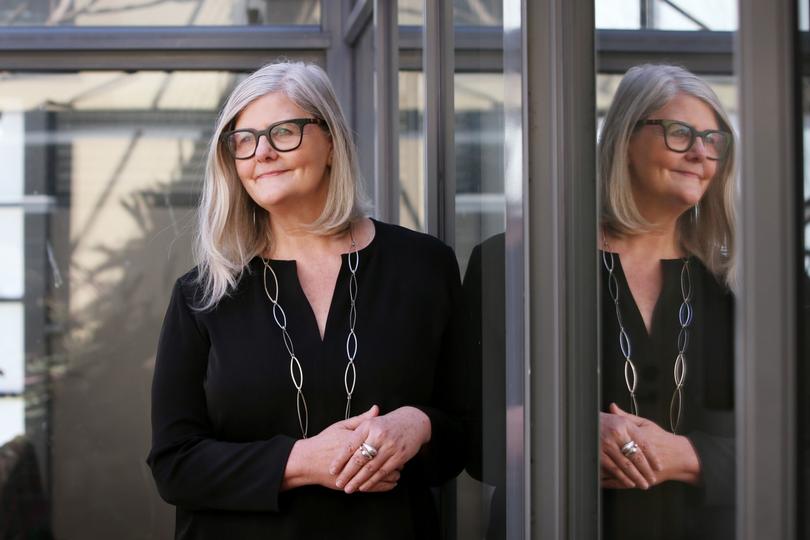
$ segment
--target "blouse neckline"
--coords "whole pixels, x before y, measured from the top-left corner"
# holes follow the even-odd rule
[[[380,222],[373,218],[368,218],[372,221],[374,228],[374,235],[369,243],[364,247],[356,251],[359,255],[364,257],[367,256],[376,249],[377,242],[381,229]],[[266,261],[270,263],[285,265],[294,264],[298,263],[296,259],[266,259],[260,255],[255,255],[252,261]],[[340,253],[341,259],[345,260],[353,251],[348,251],[350,252]]]

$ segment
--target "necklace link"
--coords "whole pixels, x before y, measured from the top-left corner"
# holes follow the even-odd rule
[[[678,351],[673,366],[673,378],[675,386],[670,402],[669,413],[671,433],[676,434],[683,412],[683,392],[687,371],[686,352],[689,342],[689,328],[693,320],[694,312],[691,302],[692,294],[692,284],[688,256],[683,259],[683,264],[680,274],[680,285],[682,296],[682,302],[678,310],[678,318],[680,329],[677,338],[677,347]],[[631,401],[631,412],[635,415],[639,415],[636,392],[638,378],[636,367],[631,357],[632,350],[630,337],[624,326],[619,303],[619,285],[614,273],[615,265],[614,253],[610,252],[606,236],[603,231],[603,247],[602,258],[603,264],[608,273],[608,290],[615,307],[616,318],[619,329],[619,345],[621,353],[624,358],[624,376],[626,385]]]
[[[290,373],[292,382],[296,390],[296,410],[301,431],[303,438],[307,438],[308,430],[308,407],[303,391],[303,370],[299,360],[295,354],[293,342],[287,328],[286,314],[278,301],[279,292],[278,277],[267,259],[262,259],[264,267],[263,274],[263,284],[265,293],[272,306],[272,312],[274,320],[281,331],[283,342],[290,357]],[[349,316],[349,330],[346,343],[347,363],[344,373],[344,385],[347,397],[344,419],[348,419],[351,414],[351,402],[356,383],[356,370],[354,362],[358,348],[358,340],[355,332],[356,314],[356,301],[358,290],[356,272],[359,266],[359,255],[351,226],[349,230],[351,241],[351,251],[348,255],[348,267],[350,271],[349,288],[350,305]],[[273,289],[272,295],[268,288],[267,275],[268,269],[272,277]]]

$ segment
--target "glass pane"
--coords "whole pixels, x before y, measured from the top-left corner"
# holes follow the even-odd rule
[[[459,538],[506,538],[506,418],[505,309],[505,254],[504,241],[505,219],[504,174],[504,81],[502,73],[486,73],[456,73],[454,79],[455,101],[455,165],[456,169],[455,230],[455,248],[464,279],[464,289],[470,311],[470,333],[477,348],[472,360],[475,422],[471,463],[466,474],[459,479]]]
[[[157,530],[167,534],[173,529],[173,509],[159,499],[144,461],[151,440],[148,416],[149,391],[158,332],[174,278],[191,267],[190,248],[196,198],[199,194],[207,145],[219,106],[242,75],[222,72],[83,72],[68,74],[7,73],[0,83],[0,119],[17,117],[15,160],[22,162],[22,203],[14,210],[25,217],[20,234],[3,236],[3,261],[9,263],[9,251],[22,254],[26,286],[20,303],[0,303],[2,383],[17,377],[26,417],[22,441],[41,473],[41,491],[13,501],[22,512],[35,511],[31,504],[40,503],[51,509],[37,525],[58,538],[153,538]],[[19,358],[16,372],[4,363],[11,358]]]
[[[600,150],[598,164],[601,199],[599,249],[601,300],[601,434],[602,538],[734,539],[735,485],[734,304],[729,254],[734,245],[734,221],[729,219],[735,191],[734,153],[725,160],[708,160],[702,137],[685,152],[670,151],[671,136],[659,125],[639,125],[635,122],[651,118],[684,121],[698,130],[737,128],[736,78],[729,76],[700,76],[700,82],[674,67],[649,67],[622,93],[618,87],[624,76],[598,74],[596,92]],[[637,106],[657,82],[680,79],[689,83],[673,83],[675,97],[647,108]],[[717,111],[704,100],[682,92],[698,87],[714,93],[731,126],[721,125]]]
[[[487,50],[456,50],[454,84],[454,140],[455,186],[454,245],[463,278],[464,290],[470,314],[469,333],[475,347],[470,364],[472,376],[473,432],[470,464],[457,481],[457,538],[473,538],[501,539],[506,535],[506,408],[505,315],[506,311],[504,274],[505,262],[504,235],[505,226],[504,169],[504,78],[501,70],[482,67],[487,64]],[[495,27],[502,30],[504,1],[454,1],[454,22],[457,33],[478,30],[463,27]]]
[[[0,450],[4,455],[9,447],[8,443],[25,432],[24,401],[22,398],[14,397],[4,397],[0,399]]]
[[[398,21],[399,25],[408,26],[406,25],[423,26],[424,6],[424,0],[398,0]]]
[[[800,473],[797,490],[797,508],[806,509],[810,503],[810,394],[808,390],[810,386],[810,308],[810,69],[806,62],[802,62],[797,69],[800,83],[801,109],[796,111],[796,115],[801,119],[802,138],[797,147],[800,151],[803,175],[799,189],[801,200],[798,235],[802,246],[797,256],[803,271],[799,272],[797,288],[800,292],[797,331],[801,337],[799,343],[797,398],[798,419],[797,446],[797,468]],[[810,26],[808,22],[808,15],[810,4],[809,0],[798,0],[799,26],[798,52],[801,58],[810,57]],[[798,512],[797,522],[798,538],[810,538],[810,512]]]
[[[733,0],[596,0],[595,9],[596,27],[604,29],[635,29],[644,28],[664,30],[695,30],[732,31],[737,29],[737,2]]]
[[[501,0],[453,0],[453,17],[455,25],[464,26],[501,26],[503,6]],[[424,15],[423,0],[398,0],[398,20],[400,25],[414,25],[419,26],[423,25]]]
[[[701,75],[702,79],[706,81],[716,94],[730,118],[735,130],[738,128],[738,116],[736,78],[732,76],[720,75]],[[598,74],[596,94],[597,104],[597,124],[600,132],[602,123],[623,75],[607,74]]]
[[[92,0],[19,2],[14,0],[0,0],[0,25],[11,26],[201,26],[212,25],[320,25],[321,17],[320,0],[203,0],[191,2],[182,0]]]
[[[399,151],[400,187],[399,221],[401,225],[416,230],[424,231],[425,219],[425,189],[424,135],[423,126],[425,105],[424,98],[424,76],[422,72],[401,71],[399,75],[399,112],[400,116]]]
[[[460,26],[502,26],[503,14],[503,4],[502,0],[454,0],[453,7],[453,13],[454,24]]]
[[[10,111],[0,116],[0,160],[4,165],[4,173],[3,180],[0,184],[0,202],[6,203],[11,202],[20,202],[23,192],[23,167],[22,152],[24,124],[24,115],[18,112]]]
[[[639,0],[595,0],[595,19],[597,28],[606,29],[637,29],[641,27]]]
[[[18,395],[23,393],[25,373],[24,358],[24,337],[23,304],[19,302],[1,302],[0,307],[0,354],[0,369],[2,373],[0,377],[0,394],[7,394]]]
[[[23,235],[24,229],[23,224],[24,214],[22,208],[16,207],[0,208],[0,231],[4,231],[0,238],[0,259],[3,263],[0,267],[0,298],[10,298],[17,299],[22,297],[24,289]]]

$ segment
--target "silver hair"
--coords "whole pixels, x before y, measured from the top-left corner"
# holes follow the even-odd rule
[[[701,100],[713,109],[720,128],[732,134],[733,141],[725,158],[719,162],[716,173],[703,197],[693,211],[685,212],[678,220],[677,227],[681,246],[686,252],[699,258],[708,269],[724,283],[731,286],[735,279],[734,257],[735,245],[735,212],[734,207],[736,157],[735,153],[736,137],[728,116],[715,93],[705,81],[682,67],[671,65],[637,65],[626,72],[620,84],[605,118],[598,147],[598,171],[601,187],[601,226],[619,235],[641,234],[652,230],[652,225],[642,217],[632,195],[629,167],[629,143],[638,122],[663,107],[678,94],[685,94]]]
[[[220,140],[222,132],[232,128],[238,116],[250,103],[267,94],[280,92],[309,114],[325,120],[332,143],[332,162],[329,172],[329,186],[325,206],[320,216],[305,228],[314,234],[331,235],[345,231],[351,222],[367,215],[368,203],[362,185],[356,151],[349,128],[328,76],[318,65],[299,62],[279,62],[266,65],[250,75],[235,87],[220,112],[209,146],[194,249],[195,260],[198,266],[198,282],[202,288],[202,296],[196,309],[204,310],[212,308],[235,287],[244,269],[252,258],[268,250],[272,242],[267,219],[258,219],[267,213],[253,201],[242,186],[233,159]]]

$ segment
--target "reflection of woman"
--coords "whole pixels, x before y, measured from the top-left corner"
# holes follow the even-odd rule
[[[198,268],[177,280],[160,337],[153,388],[153,446],[148,460],[162,496],[177,507],[177,538],[431,538],[438,535],[438,523],[429,488],[457,474],[464,462],[464,434],[459,421],[463,400],[458,362],[460,280],[453,252],[434,238],[364,218],[355,152],[344,119],[326,75],[316,66],[296,63],[266,65],[237,86],[222,109],[210,150],[199,221]]]
[[[603,284],[603,412],[601,416],[601,446],[604,523],[604,538],[733,538],[733,496],[734,492],[732,298],[727,287],[732,270],[734,145],[730,122],[714,93],[703,80],[678,67],[648,64],[630,69],[622,80],[605,120],[599,147],[599,169],[603,201],[600,242]]]

